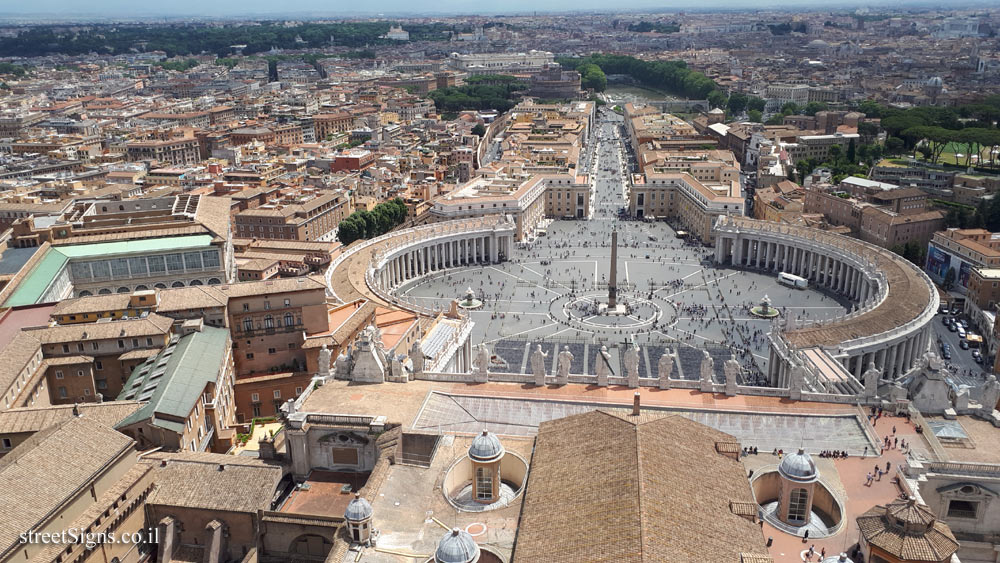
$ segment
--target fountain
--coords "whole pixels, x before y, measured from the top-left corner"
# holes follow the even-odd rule
[[[751,314],[761,318],[772,318],[776,317],[780,314],[777,309],[771,306],[771,302],[768,296],[766,294],[762,299],[760,305],[751,308]]]
[[[464,299],[458,302],[458,306],[467,310],[477,309],[482,307],[483,303],[481,300],[477,299],[471,287],[467,289]]]

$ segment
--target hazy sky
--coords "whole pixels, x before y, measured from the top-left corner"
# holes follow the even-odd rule
[[[486,15],[515,12],[519,13],[588,10],[610,11],[615,10],[725,9],[730,8],[758,9],[808,7],[831,9],[865,6],[875,7],[912,5],[916,3],[933,6],[935,2],[927,0],[716,0],[708,4],[694,0],[626,0],[617,2],[605,0],[488,0],[470,3],[466,0],[377,0],[366,2],[350,2],[343,0],[167,0],[156,2],[137,0],[91,0],[87,3],[76,0],[0,0],[0,19],[5,15],[83,16],[204,15],[214,16],[253,17],[265,14],[306,14],[327,17],[367,15],[469,13]],[[986,0],[953,1],[946,0],[946,4],[939,1],[937,5],[958,8],[960,4],[989,5]]]

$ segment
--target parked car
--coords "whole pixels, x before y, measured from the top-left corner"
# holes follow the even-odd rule
[[[946,316],[942,317],[942,324],[946,326],[950,324],[951,321],[950,317]]]
[[[982,363],[983,361],[983,357],[980,351],[979,350],[975,350],[971,353],[973,358],[976,363]]]
[[[954,332],[958,331],[957,330],[957,326],[956,324],[952,322],[953,323],[949,323],[948,326],[949,331]]]
[[[944,350],[942,353],[942,357],[947,360],[950,360],[952,356],[950,350]]]
[[[969,344],[967,340],[961,340],[959,344],[960,348],[965,349],[969,349]]]
[[[962,319],[958,321],[960,325],[964,328],[968,329],[969,323],[970,322],[966,319]]]

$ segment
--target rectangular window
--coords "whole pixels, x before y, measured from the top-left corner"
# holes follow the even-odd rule
[[[141,276],[147,276],[147,269],[145,257],[134,257],[128,259],[129,267],[132,277]]]
[[[149,256],[147,260],[149,272],[152,274],[157,274],[165,272],[165,262],[163,256]]]
[[[116,341],[119,349],[123,349],[125,348],[125,344],[124,340],[120,339]]]
[[[73,280],[78,282],[91,279],[92,275],[91,273],[90,264],[86,262],[75,262],[71,264],[71,272]]]
[[[273,392],[273,396],[275,399],[279,399],[281,398],[281,394],[280,390],[274,390]]]
[[[257,393],[253,393],[252,392],[251,397],[252,402],[259,402],[259,394]]]
[[[129,273],[128,260],[123,258],[111,260],[111,271],[114,278],[128,278],[130,274]]]
[[[103,365],[102,361],[98,360],[96,360],[95,363],[95,368],[98,370],[103,370]]]
[[[93,341],[95,342],[92,342],[92,349],[96,351],[97,350],[99,350],[99,344],[97,341]]]
[[[67,392],[66,387],[60,387],[59,386],[58,391],[60,398],[67,398]]]
[[[947,516],[957,518],[966,518],[973,519],[977,517],[978,503],[979,502],[962,500],[952,500],[949,502]]]
[[[295,392],[296,395],[300,395],[302,392],[303,388],[301,387],[296,387]]]
[[[201,253],[202,261],[205,268],[218,268],[220,265],[219,254],[217,250],[213,250],[211,251],[205,251]]]
[[[67,344],[63,344],[62,347],[63,354],[64,353],[69,353],[69,347]]]
[[[183,254],[184,258],[185,267],[190,270],[195,269],[199,270],[203,268],[202,267],[201,253],[197,252],[191,252]]]
[[[97,261],[90,263],[92,270],[93,274],[93,278],[98,279],[105,279],[110,277],[110,269],[108,261]]]
[[[64,378],[64,374],[63,371],[59,370],[57,370],[56,369],[55,374],[56,379],[62,379]]]
[[[11,449],[12,445],[10,438],[3,438],[2,441],[2,445],[3,449],[8,450],[6,449]]]
[[[178,253],[176,254],[169,254],[165,256],[166,261],[166,265],[169,272],[181,272],[184,268],[182,255]]]

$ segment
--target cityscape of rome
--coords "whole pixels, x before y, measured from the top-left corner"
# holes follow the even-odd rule
[[[0,563],[1000,563],[1000,8],[983,1],[677,2],[380,2],[365,6],[315,0],[134,3],[121,0],[0,2]]]

